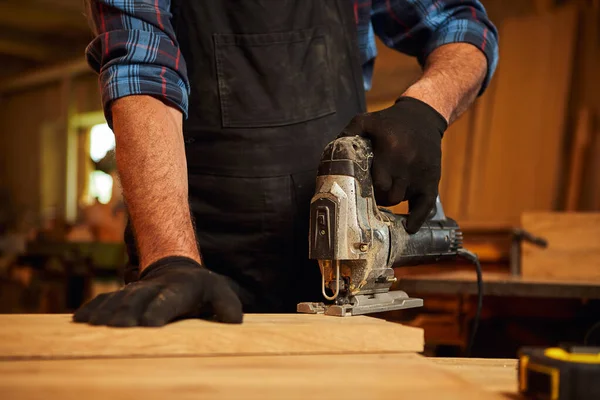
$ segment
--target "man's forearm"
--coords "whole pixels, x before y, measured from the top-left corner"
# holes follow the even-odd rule
[[[182,116],[181,112],[150,96],[129,96],[115,101],[112,105],[113,126],[116,138],[116,153],[117,165],[129,214],[134,227],[140,260],[140,270],[163,257],[176,255],[189,257],[200,262],[200,258],[189,209],[187,169],[182,131]]]
[[[473,45],[466,43],[453,43],[439,47],[430,54],[426,61],[424,72],[421,78],[404,92],[403,96],[413,97],[428,104],[439,112],[450,123],[457,119],[473,102],[480,90],[487,71],[487,61],[485,55]]]

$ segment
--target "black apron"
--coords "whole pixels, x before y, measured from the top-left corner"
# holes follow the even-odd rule
[[[191,91],[188,119],[183,123],[188,167],[190,202],[203,261],[208,268],[233,279],[247,312],[292,312],[299,301],[318,301],[320,297],[320,273],[317,263],[308,260],[308,231],[310,199],[314,193],[317,163],[324,148],[355,115],[365,111],[364,91],[356,35],[356,26],[351,0],[172,0],[173,23],[182,54],[187,64]]]

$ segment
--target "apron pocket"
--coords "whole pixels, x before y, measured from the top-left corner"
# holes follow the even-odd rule
[[[223,127],[238,128],[254,128],[280,126],[307,121],[335,113],[336,109],[333,97],[325,34],[321,27],[278,33],[256,34],[213,34],[220,101]]]

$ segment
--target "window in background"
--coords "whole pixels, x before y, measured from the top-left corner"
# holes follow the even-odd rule
[[[115,149],[115,139],[114,134],[107,124],[105,123],[92,126],[90,133],[90,155],[92,160],[97,163],[103,159],[109,151]],[[93,199],[98,198],[100,203],[106,204],[110,201],[112,193],[113,179],[110,175],[102,171],[94,169],[90,174],[89,179],[89,198]]]

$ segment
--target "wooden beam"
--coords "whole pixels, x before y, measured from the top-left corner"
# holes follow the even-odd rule
[[[551,11],[556,5],[556,4],[555,0],[535,0],[534,3],[535,3],[536,11],[540,14]]]
[[[67,45],[60,47],[38,37],[34,37],[23,32],[16,33],[5,29],[0,29],[0,54],[12,56],[34,61],[41,62],[56,60],[64,57],[65,53],[72,52],[72,46]]]
[[[40,47],[35,45],[30,45],[21,43],[17,43],[0,37],[0,54],[8,55],[24,59],[36,61],[42,61],[46,60],[50,58],[50,53],[44,47]]]
[[[38,64],[37,62],[16,57],[0,53],[0,65],[1,66],[0,83],[4,78],[12,76],[13,77],[23,73],[23,71],[27,71],[31,69],[31,68],[35,68]]]
[[[84,1],[74,0],[29,0],[28,3],[32,6],[36,7],[40,6],[44,6],[48,8],[59,9],[62,11],[72,12],[81,14],[84,7]]]
[[[566,197],[566,211],[574,211],[578,210],[581,196],[583,173],[592,136],[592,115],[588,108],[583,107],[579,111],[577,117],[571,152],[569,171],[569,176],[567,184]]]
[[[18,77],[0,81],[0,93],[5,93],[18,91],[60,80],[67,76],[76,76],[87,72],[92,73],[84,58],[80,57],[68,63],[25,74]]]
[[[46,33],[50,32],[65,33],[74,30],[84,33],[90,31],[83,13],[83,6],[80,13],[72,13],[47,6],[33,7],[27,2],[11,0],[5,1],[0,2],[0,27],[23,29],[34,32],[42,32]]]

